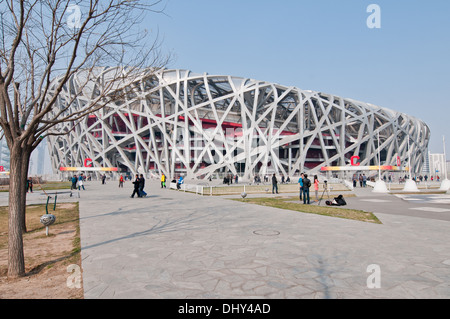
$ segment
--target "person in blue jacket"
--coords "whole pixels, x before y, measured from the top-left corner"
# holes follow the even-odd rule
[[[300,187],[300,193],[299,197],[300,201],[302,201],[303,187],[303,185],[304,173],[301,173],[301,177],[299,178],[298,183]]]
[[[181,175],[177,183],[177,189],[180,189],[182,184],[184,183],[184,180],[182,176]]]

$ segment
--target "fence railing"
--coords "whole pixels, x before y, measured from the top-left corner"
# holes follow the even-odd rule
[[[177,188],[177,183],[170,183],[170,189],[186,192],[194,193],[199,195],[206,196],[233,195],[239,195],[243,193],[252,194],[272,194],[272,184],[261,184],[257,185],[253,184],[241,184],[229,186],[225,185],[221,186],[197,185],[193,184],[181,184],[179,188]],[[278,184],[278,193],[293,193],[297,194],[299,192],[299,188],[298,184]],[[337,184],[332,184],[328,183],[328,189],[331,191],[349,191],[349,188],[345,185],[341,183]],[[319,192],[324,191],[324,184],[321,183],[319,187]],[[312,186],[309,191],[314,191],[314,187]]]

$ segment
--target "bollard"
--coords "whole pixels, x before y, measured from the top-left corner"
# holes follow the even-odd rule
[[[56,216],[49,214],[48,209],[49,199],[50,201],[51,196],[47,196],[46,210],[46,214],[44,215],[40,218],[40,222],[45,226],[46,226],[46,236],[49,236],[49,226],[50,226],[55,223],[56,219]],[[57,200],[57,195],[55,195],[55,200],[53,209],[55,212],[56,208]]]
[[[54,215],[50,214],[45,214],[40,218],[40,222],[45,226],[46,226],[46,236],[49,236],[49,226],[50,226],[55,223],[56,219],[56,218]]]

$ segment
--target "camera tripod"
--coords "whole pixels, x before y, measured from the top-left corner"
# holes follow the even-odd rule
[[[323,200],[323,198],[325,194],[326,191],[328,198],[328,199],[330,198],[330,194],[329,193],[327,181],[325,181],[324,185],[324,189],[320,199],[318,203],[318,205],[320,205],[322,200]]]

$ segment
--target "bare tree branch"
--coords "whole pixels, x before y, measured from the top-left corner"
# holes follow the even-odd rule
[[[127,93],[119,86],[124,77],[134,77],[135,71],[145,66],[159,68],[164,67],[171,57],[160,54],[158,37],[149,43],[149,33],[139,28],[141,23],[149,13],[163,13],[162,1],[118,0],[85,0],[76,2],[67,0],[0,0],[0,122],[1,134],[6,140],[11,151],[11,174],[16,174],[11,181],[10,202],[16,201],[10,208],[11,213],[10,224],[12,233],[17,234],[17,218],[25,213],[25,200],[22,183],[27,173],[30,154],[46,136],[68,134],[57,130],[58,123],[71,122],[76,126],[92,112],[99,110],[114,98]],[[103,80],[97,79],[96,72],[108,66],[122,66],[123,72],[107,84],[94,82]],[[23,274],[23,251],[22,254],[12,254],[8,270],[9,274]],[[76,109],[72,107],[83,90],[92,90],[92,102]],[[84,72],[86,82],[77,88],[70,83],[71,76]],[[12,236],[10,250],[16,251],[21,249],[20,236]],[[70,100],[60,104],[61,93],[70,90]]]

